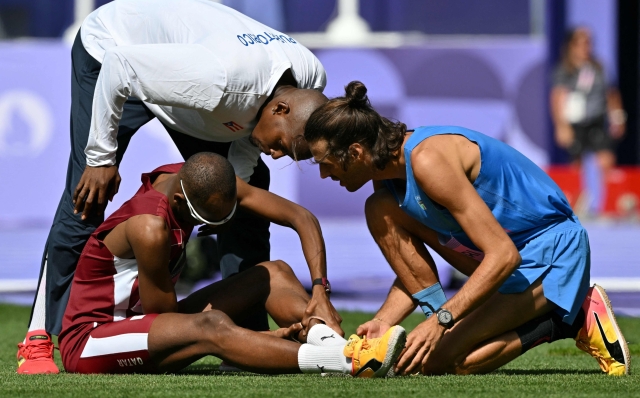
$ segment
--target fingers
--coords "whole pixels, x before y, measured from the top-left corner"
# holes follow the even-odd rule
[[[417,353],[421,345],[414,342],[408,340],[406,344],[406,348],[401,354],[397,363],[396,369],[396,373],[404,373],[405,369],[411,364]]]
[[[121,182],[121,178],[118,171],[118,174],[116,175],[115,188],[114,192],[111,198],[112,199],[114,195],[116,195],[119,191],[119,187]]]
[[[84,209],[81,218],[83,219],[81,220],[86,220],[91,214],[92,208],[93,210],[94,200],[96,194],[95,190],[90,190],[85,200]]]
[[[423,358],[425,357],[428,350],[427,345],[423,345],[418,351],[414,357],[410,364],[404,371],[405,375],[413,374],[419,371],[422,367],[423,362]]]
[[[363,324],[359,325],[357,329],[356,330],[356,334],[359,336],[366,335],[369,329],[369,325],[370,321]]]
[[[291,338],[296,336],[299,332],[303,330],[302,324],[300,323],[296,323],[290,326],[291,327],[279,329],[282,332],[280,337],[285,338]]]
[[[335,331],[342,337],[344,337],[345,333],[342,329],[339,323],[335,322],[328,321],[327,326],[328,326]]]
[[[299,332],[304,329],[303,328],[302,324],[299,322],[292,325],[287,329],[288,335],[291,335],[295,333]]]
[[[96,214],[100,215],[103,213],[107,203],[107,196],[108,192],[106,190],[102,189],[97,192],[97,203]],[[109,193],[109,197],[113,197],[113,193]]]
[[[87,194],[88,190],[87,186],[82,179],[81,179],[76,188],[74,192],[73,200],[74,206],[74,214],[81,212],[84,208],[85,201],[84,200]]]

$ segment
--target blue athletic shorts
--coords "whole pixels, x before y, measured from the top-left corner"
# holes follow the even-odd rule
[[[545,297],[558,306],[556,312],[562,316],[565,323],[572,324],[587,294],[590,283],[590,249],[587,232],[575,218],[559,224],[546,231],[541,235],[528,242],[520,251],[522,262],[519,268],[500,286],[499,292],[503,294],[521,293],[537,280],[541,279]]]

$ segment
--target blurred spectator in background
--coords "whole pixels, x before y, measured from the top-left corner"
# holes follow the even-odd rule
[[[608,172],[617,163],[612,145],[625,134],[626,114],[622,108],[621,96],[616,87],[608,87],[602,66],[592,54],[592,40],[590,31],[584,27],[578,27],[567,32],[562,50],[561,60],[554,73],[550,102],[555,131],[555,139],[557,144],[568,152],[576,166],[581,167],[585,153],[594,152],[599,171],[601,191]],[[576,206],[578,212],[582,206],[582,213],[601,211],[601,204],[592,197],[584,199],[584,190]]]

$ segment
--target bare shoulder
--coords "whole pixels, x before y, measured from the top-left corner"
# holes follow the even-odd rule
[[[415,171],[424,170],[430,170],[444,166],[448,164],[454,163],[459,154],[458,147],[462,140],[468,141],[463,136],[448,134],[436,135],[425,139],[414,148],[411,153],[411,161]]]
[[[440,172],[446,169],[457,172],[463,172],[471,181],[475,180],[480,167],[480,151],[476,143],[461,135],[455,134],[444,134],[430,137],[426,139],[416,146],[411,155],[411,161],[414,166],[414,172],[419,174],[427,172],[439,171]]]
[[[134,216],[127,220],[126,231],[127,238],[131,244],[137,246],[141,245],[148,246],[161,246],[167,244],[169,241],[169,228],[163,218],[156,215],[145,214]]]

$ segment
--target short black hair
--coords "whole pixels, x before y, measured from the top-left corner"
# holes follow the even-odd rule
[[[211,196],[217,196],[224,201],[232,201],[236,199],[236,178],[234,169],[230,162],[225,158],[217,154],[209,152],[201,152],[189,157],[181,169],[179,174],[184,183],[188,188],[188,192],[189,200],[201,207],[205,206]]]

